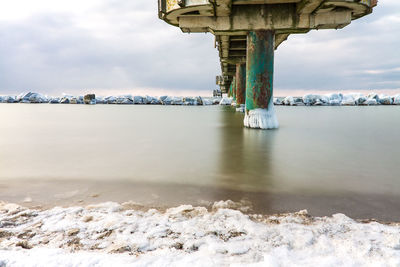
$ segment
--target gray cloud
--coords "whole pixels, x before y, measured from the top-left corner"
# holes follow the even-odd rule
[[[379,6],[375,9],[373,14],[357,20],[342,30],[314,31],[304,35],[293,36],[278,49],[276,63],[276,87],[282,89],[324,89],[341,90],[352,89],[356,90],[375,89],[400,89],[400,80],[399,73],[392,70],[400,66],[400,54],[397,47],[400,39],[400,3],[392,4],[381,1]],[[373,70],[380,70],[380,73],[373,73]]]
[[[31,90],[54,94],[58,94],[64,91],[78,91],[85,88],[114,89],[130,89],[141,88],[175,90],[202,90],[209,93],[215,87],[214,83],[215,75],[219,74],[218,54],[213,45],[213,36],[209,34],[183,34],[179,30],[157,19],[157,1],[139,0],[131,1],[113,0],[100,4],[89,12],[86,20],[72,13],[58,14],[37,14],[23,21],[0,23],[0,93],[18,93],[22,91]],[[382,3],[373,14],[354,22],[345,29],[336,31],[318,31],[303,35],[292,36],[277,50],[275,85],[278,90],[293,89],[389,89],[400,88],[399,72],[393,71],[400,66],[400,56],[397,48],[400,34],[400,3]]]

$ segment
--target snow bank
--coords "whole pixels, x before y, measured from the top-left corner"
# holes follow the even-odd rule
[[[297,213],[270,216],[254,215],[246,215],[239,211],[228,208],[232,202],[216,202],[210,212],[205,208],[185,205],[169,209],[164,212],[153,210],[143,211],[135,210],[133,203],[106,203],[84,207],[55,208],[48,210],[27,209],[13,204],[0,204],[0,266],[127,266],[132,264],[142,266],[154,265],[209,266],[256,264],[260,266],[348,266],[383,265],[396,266],[400,265],[400,224],[385,225],[375,222],[363,223],[357,222],[341,214],[318,218],[309,216],[305,210]]]

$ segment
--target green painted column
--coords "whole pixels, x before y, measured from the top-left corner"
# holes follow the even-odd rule
[[[232,82],[231,82],[228,93],[228,97],[231,97],[232,96],[233,84]]]
[[[236,101],[237,105],[243,105],[245,104],[246,96],[246,64],[244,63],[240,64],[236,64]]]
[[[248,33],[247,40],[247,51],[246,74],[246,113],[244,123],[246,127],[254,128],[269,129],[278,128],[278,123],[275,114],[273,104],[273,84],[274,62],[274,57],[275,35],[274,31],[266,30],[262,30],[260,31],[252,31]]]

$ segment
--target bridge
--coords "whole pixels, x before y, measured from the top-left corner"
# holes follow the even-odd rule
[[[278,128],[278,122],[275,115],[273,105],[273,88],[274,50],[292,34],[303,34],[315,29],[340,29],[350,24],[352,20],[360,18],[371,13],[377,4],[377,0],[159,0],[159,18],[174,26],[178,27],[185,33],[200,33],[209,32],[215,35],[215,46],[218,48],[222,75],[217,76],[217,82],[223,93],[227,93],[235,99],[237,106],[245,107],[245,116],[244,123],[246,127],[266,129]]]

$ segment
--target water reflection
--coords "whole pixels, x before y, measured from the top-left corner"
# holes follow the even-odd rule
[[[219,158],[219,174],[217,175],[218,183],[224,185],[217,192],[220,197],[235,199],[236,201],[245,200],[250,196],[251,192],[260,191],[258,201],[263,203],[264,209],[268,209],[268,205],[271,201],[268,191],[273,185],[274,170],[272,162],[273,154],[274,131],[263,131],[243,128],[243,114],[237,112],[230,107],[224,107],[220,114],[221,126],[219,130],[219,136],[221,148]]]

